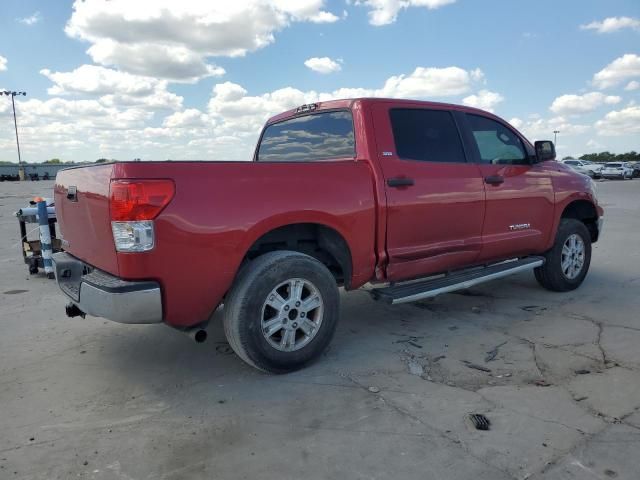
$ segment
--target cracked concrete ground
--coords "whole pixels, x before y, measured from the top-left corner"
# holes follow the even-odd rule
[[[42,276],[29,276],[19,254],[17,221],[11,214],[33,195],[48,193],[53,183],[0,183],[0,479],[263,479],[526,479],[637,479],[640,437],[640,181],[599,182],[600,198],[606,209],[605,237],[594,248],[591,270],[582,288],[565,294],[550,293],[537,286],[532,274],[524,274],[420,303],[393,307],[374,303],[364,290],[343,295],[341,323],[332,346],[319,362],[303,371],[284,376],[266,376],[246,366],[229,351],[219,321],[212,324],[209,342],[198,346],[179,333],[162,326],[125,326],[94,318],[68,320],[63,313],[64,299],[53,283]],[[484,413],[491,421],[490,431],[476,431],[467,420],[468,413]]]

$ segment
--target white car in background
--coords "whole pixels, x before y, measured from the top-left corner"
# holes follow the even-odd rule
[[[596,178],[601,177],[602,173],[602,171],[604,168],[604,164],[602,163],[597,163],[589,161],[583,160],[583,162],[587,164],[587,168],[591,170],[595,173],[596,177]]]
[[[562,160],[562,164],[563,163],[569,166],[574,170],[580,173],[587,175],[592,178],[596,178],[600,177],[603,169],[603,166],[590,162],[582,160],[571,159]]]
[[[605,178],[633,179],[633,169],[629,163],[625,162],[610,162],[605,164],[604,168],[602,171],[602,176]]]

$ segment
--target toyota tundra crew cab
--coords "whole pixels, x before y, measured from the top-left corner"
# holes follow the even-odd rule
[[[592,243],[599,239],[603,217],[592,180],[555,161],[555,146],[549,141],[530,142],[507,122],[487,112],[461,106],[417,101],[366,98],[312,103],[278,115],[267,121],[251,161],[116,162],[62,170],[56,177],[55,200],[65,252],[54,255],[57,283],[70,300],[66,313],[72,316],[87,314],[125,323],[162,323],[191,334],[199,342],[206,338],[206,324],[220,306],[229,346],[247,363],[265,371],[279,373],[298,369],[317,357],[330,344],[339,316],[339,286],[348,291],[367,285],[374,300],[395,304],[426,298],[530,269],[543,287],[560,292],[577,288],[588,274]]]

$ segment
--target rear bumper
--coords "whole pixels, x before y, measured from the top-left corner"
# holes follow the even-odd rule
[[[121,323],[136,324],[162,323],[163,316],[160,285],[156,282],[150,281],[126,281],[102,271],[93,268],[65,252],[52,255],[53,265],[57,283],[65,295],[82,311],[92,316],[101,317]]]

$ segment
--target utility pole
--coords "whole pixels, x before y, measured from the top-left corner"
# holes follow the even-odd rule
[[[557,134],[561,132],[559,130],[555,130],[553,131],[554,135],[554,146],[557,146]]]
[[[11,97],[13,113],[14,123],[18,156],[19,172],[19,177],[22,182],[25,179],[24,168],[22,164],[21,157],[19,139],[18,134],[16,114],[15,107],[15,96],[20,95],[26,96],[26,92],[22,91],[17,92],[15,91],[2,91],[0,93]]]

